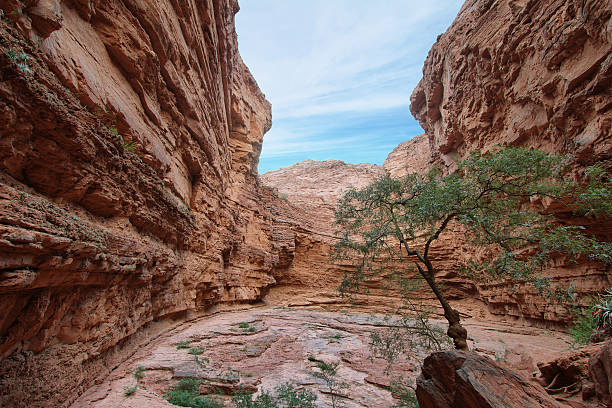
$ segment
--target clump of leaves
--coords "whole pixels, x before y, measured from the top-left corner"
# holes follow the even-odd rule
[[[238,324],[238,328],[239,328],[244,332],[251,332],[251,333],[256,331],[256,328],[248,322],[241,322]]]
[[[176,347],[178,350],[182,349],[186,349],[190,347],[191,343],[191,341],[181,341],[183,342],[179,342]]]
[[[163,396],[172,404],[183,407],[206,408],[222,408],[223,406],[218,400],[205,396],[200,395],[199,388],[201,382],[199,379],[191,378],[182,379]]]
[[[206,364],[210,364],[210,360],[209,359],[204,357],[200,358],[199,359],[198,355],[194,355],[194,359],[197,365],[202,368],[206,366]]]
[[[590,307],[578,315],[578,317],[574,320],[574,324],[570,329],[570,334],[576,344],[588,344],[594,331],[597,329],[597,323],[594,317],[594,307]]]
[[[188,354],[197,355],[195,356],[203,354],[205,350],[204,348],[200,346],[195,346],[197,347],[193,347],[189,348],[188,353]]]
[[[128,397],[134,395],[138,388],[138,384],[131,386],[125,386],[124,389],[124,396]]]
[[[133,377],[138,381],[139,381],[143,378],[143,374],[145,370],[146,372],[146,368],[142,366],[138,366],[134,371],[133,373]]]
[[[309,390],[299,390],[292,384],[288,382],[275,388],[275,396],[266,391],[261,392],[254,400],[251,394],[244,393],[236,395],[232,398],[235,408],[315,408],[316,395]]]
[[[612,332],[612,289],[608,289],[594,299],[592,299],[588,307],[581,311],[573,311],[576,316],[573,326],[570,329],[570,333],[576,344],[588,344],[592,339],[596,331],[600,331],[605,334],[610,335]]]
[[[25,73],[29,73],[31,70],[29,64],[31,60],[30,56],[22,52],[17,51],[12,48],[10,48],[5,52],[11,60],[16,63],[19,70]]]
[[[594,315],[598,325],[598,327],[604,330],[612,330],[612,289],[608,289],[601,295],[599,301],[595,306]]]

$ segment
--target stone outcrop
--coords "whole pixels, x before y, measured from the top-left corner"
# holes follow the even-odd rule
[[[536,408],[541,407],[556,408],[560,406],[557,402],[548,395],[542,387],[519,374],[509,369],[499,365],[489,358],[478,355],[474,353],[453,350],[433,353],[424,360],[421,376],[417,380],[416,394],[420,408],[451,408],[460,407],[483,408],[505,407],[510,408]]]
[[[260,176],[263,183],[267,186],[277,189],[279,196],[285,199],[296,207],[304,210],[312,215],[320,224],[323,229],[333,234],[334,211],[338,200],[345,192],[352,188],[357,189],[363,188],[372,182],[378,177],[385,173],[380,166],[369,164],[351,164],[336,160],[317,161],[306,160],[291,166],[268,172]]]
[[[171,317],[180,318],[219,302],[257,302],[275,282],[275,274],[292,260],[295,235],[286,223],[273,221],[283,213],[300,214],[257,182],[256,169],[263,135],[271,125],[270,106],[239,56],[233,22],[238,6],[234,0],[186,1],[46,1],[0,0],[5,17],[0,23],[0,305],[0,406],[60,406],[106,373],[136,347],[140,339],[155,334],[155,322]]]
[[[268,302],[277,304],[298,305],[347,303],[347,299],[340,298],[338,288],[345,272],[351,270],[352,265],[338,263],[330,258],[336,235],[334,223],[334,209],[340,197],[351,188],[363,188],[385,173],[397,176],[426,171],[429,158],[427,138],[421,135],[398,146],[385,161],[383,167],[367,164],[351,164],[336,160],[318,161],[308,160],[261,175],[262,183],[274,189],[290,204],[304,211],[306,217],[298,212],[287,214],[287,220],[297,227],[296,232],[295,249],[293,262],[277,278],[277,283],[270,291],[266,298]],[[463,246],[460,231],[456,230],[444,242],[432,246],[431,251],[438,261],[439,276],[449,297],[462,303],[462,311],[471,314],[483,314],[482,305],[472,298],[476,292],[473,284],[457,275],[455,254]],[[401,297],[394,282],[387,279],[387,275],[382,273],[363,283],[368,292],[366,296],[358,296],[352,299],[353,307],[363,307],[371,310],[386,311],[395,311]],[[422,300],[437,307],[437,302],[430,291],[425,290],[417,294]],[[409,264],[399,268],[410,268]]]
[[[611,147],[612,108],[609,91],[612,81],[612,5],[607,0],[589,0],[582,2],[556,0],[552,1],[468,0],[447,32],[440,36],[430,51],[423,68],[423,78],[411,96],[411,110],[429,136],[433,161],[452,168],[455,162],[473,151],[487,150],[497,144],[528,145],[557,153],[574,154],[581,165],[609,158]]]
[[[612,341],[609,341],[604,345],[590,358],[588,365],[589,377],[594,384],[594,390],[597,397],[603,402],[609,406],[612,402]]]
[[[430,170],[433,165],[431,161],[431,154],[429,142],[427,134],[422,134],[398,145],[387,157],[383,164],[383,168],[388,175],[395,178],[402,177],[412,173],[425,174]]]

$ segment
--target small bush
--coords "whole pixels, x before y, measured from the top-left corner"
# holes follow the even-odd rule
[[[134,371],[133,373],[133,377],[138,381],[139,381],[143,378],[143,374],[145,370],[147,369],[142,366],[138,366]]]
[[[570,329],[570,333],[576,344],[588,344],[591,340],[596,331],[598,331],[605,336],[612,334],[612,289],[609,289],[591,301],[589,306],[586,310],[579,312],[574,312],[577,316],[572,327]]]
[[[399,400],[397,404],[392,408],[418,408],[419,406],[414,390],[414,387],[403,381],[393,380],[390,386],[390,390],[394,398]]]
[[[131,386],[125,386],[124,389],[124,396],[128,397],[134,394],[135,394],[136,391],[138,387],[138,385],[135,385]]]
[[[184,407],[205,408],[222,408],[223,406],[220,402],[207,396],[200,395],[199,390],[199,386],[201,382],[199,379],[190,378],[182,379],[163,396],[172,404]]]
[[[612,330],[612,289],[607,289],[599,298],[599,302],[595,305],[594,316],[597,322],[599,328],[605,331],[609,331]]]
[[[581,313],[575,320],[573,325],[570,329],[570,333],[575,343],[581,345],[588,344],[594,331],[597,329],[598,325],[595,316],[594,311],[595,313],[594,307],[590,307],[585,311]]]
[[[247,322],[242,322],[238,324],[238,327],[242,329],[248,329],[250,326],[251,325]]]
[[[190,347],[191,343],[191,341],[183,341],[178,343],[176,348],[179,350],[182,349],[186,349]]]
[[[204,357],[200,358],[198,358],[198,355],[194,355],[194,359],[196,363],[199,367],[204,368],[206,364],[210,364],[210,360],[209,359]]]
[[[6,50],[7,56],[15,63],[16,63],[19,70],[25,73],[29,73],[31,70],[29,64],[31,57],[23,52],[18,52],[11,48]]]
[[[189,354],[196,355],[200,355],[204,353],[204,348],[200,346],[195,346],[197,347],[191,347],[188,352]]]
[[[235,408],[279,408],[283,407],[296,408],[315,408],[316,395],[309,390],[299,390],[295,389],[294,385],[290,383],[285,383],[275,388],[275,392],[276,396],[271,395],[268,391],[264,391],[253,400],[251,394],[240,394],[233,397],[232,400]]]

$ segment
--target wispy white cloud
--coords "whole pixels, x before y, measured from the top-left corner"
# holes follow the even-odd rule
[[[378,144],[371,151],[378,151],[383,139],[391,146],[419,133],[420,129],[408,112],[409,96],[421,77],[421,67],[429,49],[437,37],[451,22],[462,4],[462,0],[442,0],[434,2],[399,0],[319,0],[299,1],[277,0],[240,0],[241,10],[237,17],[237,27],[241,54],[273,106],[273,127],[265,137],[259,171],[264,171],[299,160],[337,154],[339,159],[354,161],[374,142]],[[367,161],[381,162],[386,154],[379,152]],[[355,127],[355,118],[359,118],[360,127]],[[383,112],[393,112],[397,117],[391,117]],[[398,131],[402,125],[406,131]],[[345,134],[350,128],[351,136]]]

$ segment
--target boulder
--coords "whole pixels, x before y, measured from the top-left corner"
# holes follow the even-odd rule
[[[596,394],[602,401],[610,406],[612,403],[612,341],[608,341],[602,348],[593,355],[589,361],[589,378],[593,381]]]
[[[457,408],[461,407],[480,408],[502,408],[559,407],[558,403],[548,395],[542,387],[508,368],[499,365],[491,359],[474,353],[454,350],[433,353],[425,359],[421,375],[417,380],[416,393],[420,408]]]

